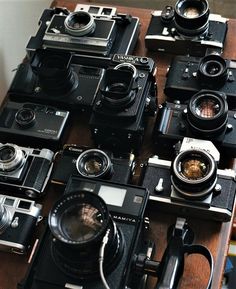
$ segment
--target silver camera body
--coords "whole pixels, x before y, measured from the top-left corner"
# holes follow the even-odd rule
[[[48,149],[38,149],[22,147],[17,145],[8,143],[4,144],[0,144],[0,188],[7,190],[13,191],[13,193],[20,192],[25,194],[31,198],[35,198],[39,197],[43,193],[46,186],[52,169],[54,153]]]
[[[3,251],[19,254],[24,254],[29,247],[34,227],[35,227],[41,218],[41,214],[40,216],[42,206],[40,204],[36,204],[34,201],[15,197],[6,195],[0,195],[0,250]]]

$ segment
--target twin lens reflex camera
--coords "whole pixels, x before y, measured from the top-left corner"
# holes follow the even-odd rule
[[[53,205],[48,218],[49,225],[35,254],[26,278],[18,287],[22,289],[46,289],[51,288],[60,289],[64,288],[103,289],[105,284],[113,289],[130,288],[134,289],[142,288],[144,280],[132,273],[135,254],[140,253],[146,254],[148,248],[143,236],[146,226],[143,214],[148,200],[148,194],[145,188],[108,182],[101,180],[92,180],[74,176],[69,179],[64,195]]]
[[[122,14],[116,13],[116,8],[91,5],[84,5],[78,4],[76,7],[74,12],[70,12],[66,9],[62,8],[45,9],[40,19],[40,26],[35,36],[31,37],[27,45],[26,49],[29,55],[30,54],[37,49],[41,48],[45,49],[50,48],[74,52],[81,54],[92,55],[106,56],[106,57],[115,53],[126,54],[130,54],[133,52],[139,33],[140,24],[138,18],[127,14]]]
[[[26,147],[22,147],[9,143],[4,144],[0,144],[0,188],[11,191],[13,193],[18,195],[20,194],[24,194],[31,198],[36,198],[40,197],[43,193],[49,179],[52,168],[53,163],[52,163],[54,154],[51,150],[47,149],[40,149],[42,150]]]
[[[83,177],[94,178],[94,179],[98,178],[118,182],[116,183],[127,184],[131,178],[134,171],[135,162],[134,159],[134,155],[130,153],[120,153],[85,147],[81,147],[73,145],[65,145],[63,149],[57,156],[56,160],[56,165],[51,178],[52,183],[61,185],[66,184],[69,179],[70,175],[75,175]]]
[[[161,159],[156,156],[150,157],[144,167],[142,175],[142,186],[146,187],[150,192],[150,201],[154,203],[161,209],[170,212],[174,212],[180,215],[185,215],[200,218],[204,218],[224,222],[230,221],[233,214],[233,210],[235,201],[236,187],[235,171],[228,169],[217,169],[217,165],[219,158],[219,153],[211,142],[208,141],[185,138],[177,155],[172,162],[167,160]]]
[[[209,5],[207,0],[178,0],[175,5],[175,7],[168,5],[161,11],[154,11],[152,14],[148,29],[145,38],[145,45],[149,50],[158,51],[162,51],[168,53],[180,54],[184,55],[189,54],[195,56],[203,56],[213,51],[220,53],[222,52],[227,31],[227,19],[217,14],[211,14],[210,12]]]

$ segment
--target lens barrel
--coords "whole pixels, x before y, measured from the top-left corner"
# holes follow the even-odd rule
[[[12,171],[21,166],[22,166],[25,160],[25,156],[23,152],[17,145],[11,144],[4,144],[0,146],[0,171],[7,172],[8,172]]]
[[[176,29],[180,34],[188,36],[195,36],[203,33],[208,29],[209,23],[209,16],[210,12],[208,2],[205,0],[178,0],[175,6],[175,16],[174,18]]]
[[[76,36],[82,36],[89,35],[93,33],[96,27],[96,22],[95,24],[94,18],[91,14],[85,11],[77,11],[69,14],[66,18],[64,22],[65,28],[67,32],[71,35]]]
[[[216,55],[212,54],[213,55],[208,55],[202,58],[199,64],[198,73],[199,80],[204,83],[205,86],[209,86],[220,87],[224,85],[227,80],[228,76],[228,66],[226,62],[220,55]]]
[[[191,97],[187,107],[187,117],[190,128],[194,134],[207,139],[218,136],[225,131],[227,125],[228,117],[228,105],[226,99],[226,95],[222,93],[216,91],[206,90],[202,90]]]
[[[174,160],[172,164],[172,170],[171,181],[173,186],[178,193],[183,197],[187,199],[199,200],[204,199],[211,193],[215,186],[217,179],[217,167],[216,163],[214,159],[210,154],[203,150],[192,149],[180,152]]]
[[[32,127],[35,123],[36,119],[35,111],[29,108],[23,108],[19,110],[18,110],[16,114],[15,115],[15,120],[16,122],[20,127],[24,129]]]
[[[51,244],[51,248],[52,256],[56,265],[67,275],[77,279],[96,278],[99,274],[99,251],[102,240],[108,229],[109,230],[108,241],[105,249],[104,272],[112,271],[115,267],[123,254],[123,238],[112,219],[109,213],[106,205],[103,199],[91,192],[78,191],[65,195],[59,200],[55,204],[50,212],[48,222],[53,238]]]
[[[34,73],[38,76],[40,85],[43,90],[48,93],[52,95],[62,95],[68,93],[78,85],[78,80],[73,72],[73,70],[70,65],[72,54],[68,52],[52,51],[51,50],[37,49],[31,60],[31,67]]]
[[[76,167],[79,174],[85,177],[98,178],[109,178],[113,172],[113,169],[111,161],[109,157],[104,151],[97,149],[90,149],[81,153],[78,158],[76,162]]]

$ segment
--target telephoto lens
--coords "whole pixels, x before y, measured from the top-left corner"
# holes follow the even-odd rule
[[[51,251],[55,264],[66,274],[71,277],[82,279],[87,279],[99,277],[99,251],[102,245],[104,236],[108,237],[104,257],[104,272],[109,273],[114,269],[122,256],[124,251],[124,243],[123,236],[117,228],[110,215],[106,205],[102,198],[90,192],[77,191],[65,195],[55,203],[49,215],[49,226],[53,237],[51,244]]]

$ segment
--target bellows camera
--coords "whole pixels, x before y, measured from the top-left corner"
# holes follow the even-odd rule
[[[213,55],[208,55],[202,58],[196,57],[177,56],[173,59],[168,72],[164,92],[171,99],[179,99],[181,102],[186,101],[194,94],[203,89],[210,89],[217,90],[226,94],[228,103],[230,108],[234,109],[236,105],[236,61],[222,58],[221,56],[212,54]]]
[[[0,250],[14,253],[19,254],[24,254],[27,250],[30,245],[31,238],[34,228],[41,217],[40,215],[41,211],[41,205],[37,204],[33,201],[20,198],[16,198],[11,196],[4,195],[0,195]]]
[[[153,60],[149,58],[134,56],[115,55],[110,67],[106,71],[99,90],[96,97],[95,102],[90,120],[90,124],[92,135],[96,145],[112,150],[129,151],[133,151],[137,152],[140,148],[144,134],[145,122],[145,117],[149,115],[153,116],[156,112],[157,93],[156,88],[155,76],[156,68]]]
[[[204,0],[178,0],[174,8],[170,6],[166,6],[162,11],[153,11],[151,19],[145,38],[145,44],[148,49],[156,51],[163,51],[167,53],[184,54],[188,54],[196,56],[204,56],[207,51],[215,51],[222,52],[226,34],[227,32],[227,19],[217,14],[210,14],[208,1]]]
[[[192,216],[226,222],[230,220],[233,213],[236,189],[235,174],[234,170],[223,170],[217,169],[217,163],[215,159],[211,154],[211,150],[209,145],[204,144],[208,151],[198,148],[198,144],[199,140],[187,139],[183,151],[181,148],[179,153],[172,162],[154,157],[150,158],[144,168],[142,185],[150,190],[150,200],[156,203],[161,208],[169,212],[175,212],[179,214]]]
[[[133,173],[135,163],[133,154],[118,153],[96,149],[69,145],[65,145],[63,151],[57,155],[56,164],[54,171],[52,174],[51,182],[58,184],[66,184],[69,179],[70,175],[76,175],[84,177],[95,178],[99,178],[108,180],[113,181],[124,184],[128,183]]]
[[[75,11],[71,13],[67,10],[63,8],[45,9],[40,19],[40,26],[36,36],[31,37],[26,48],[29,53],[39,48],[49,48],[73,51],[81,54],[107,56],[115,53],[128,54],[133,52],[139,33],[139,19],[130,15],[116,13],[116,8],[90,5],[79,5],[76,6]]]
[[[35,198],[40,197],[43,193],[49,178],[51,172],[52,166],[52,162],[54,154],[51,150],[47,149],[37,149],[22,147],[18,146],[14,144],[7,143],[5,144],[0,144],[0,188],[18,193],[24,194],[31,198]]]
[[[207,90],[201,90],[201,91],[192,96],[187,105],[178,102],[172,103],[167,102],[162,105],[157,113],[157,117],[153,132],[154,141],[156,141],[158,153],[161,153],[165,151],[170,151],[173,149],[173,145],[185,137],[190,137],[211,140],[221,152],[232,157],[236,157],[236,139],[234,131],[236,124],[235,112],[228,109],[228,105],[226,99],[226,95],[222,92]]]
[[[34,144],[36,141],[41,147],[45,147],[44,146],[56,149],[62,140],[64,129],[67,123],[69,115],[69,112],[64,110],[60,110],[55,107],[33,103],[20,103],[11,101],[7,101],[2,108],[0,114],[0,127],[1,141],[6,141],[16,143],[23,145],[27,145]]]
[[[140,288],[139,286],[143,285],[140,279],[133,276],[132,271],[132,266],[135,254],[146,250],[143,235],[145,224],[143,215],[148,198],[148,194],[145,188],[117,184],[103,181],[73,177],[69,180],[64,196],[54,204],[49,215],[48,221],[49,225],[37,251],[30,269],[24,282],[19,288],[38,288],[42,289],[55,288],[55,289],[66,288],[100,289],[107,288],[119,289],[124,288]]]

